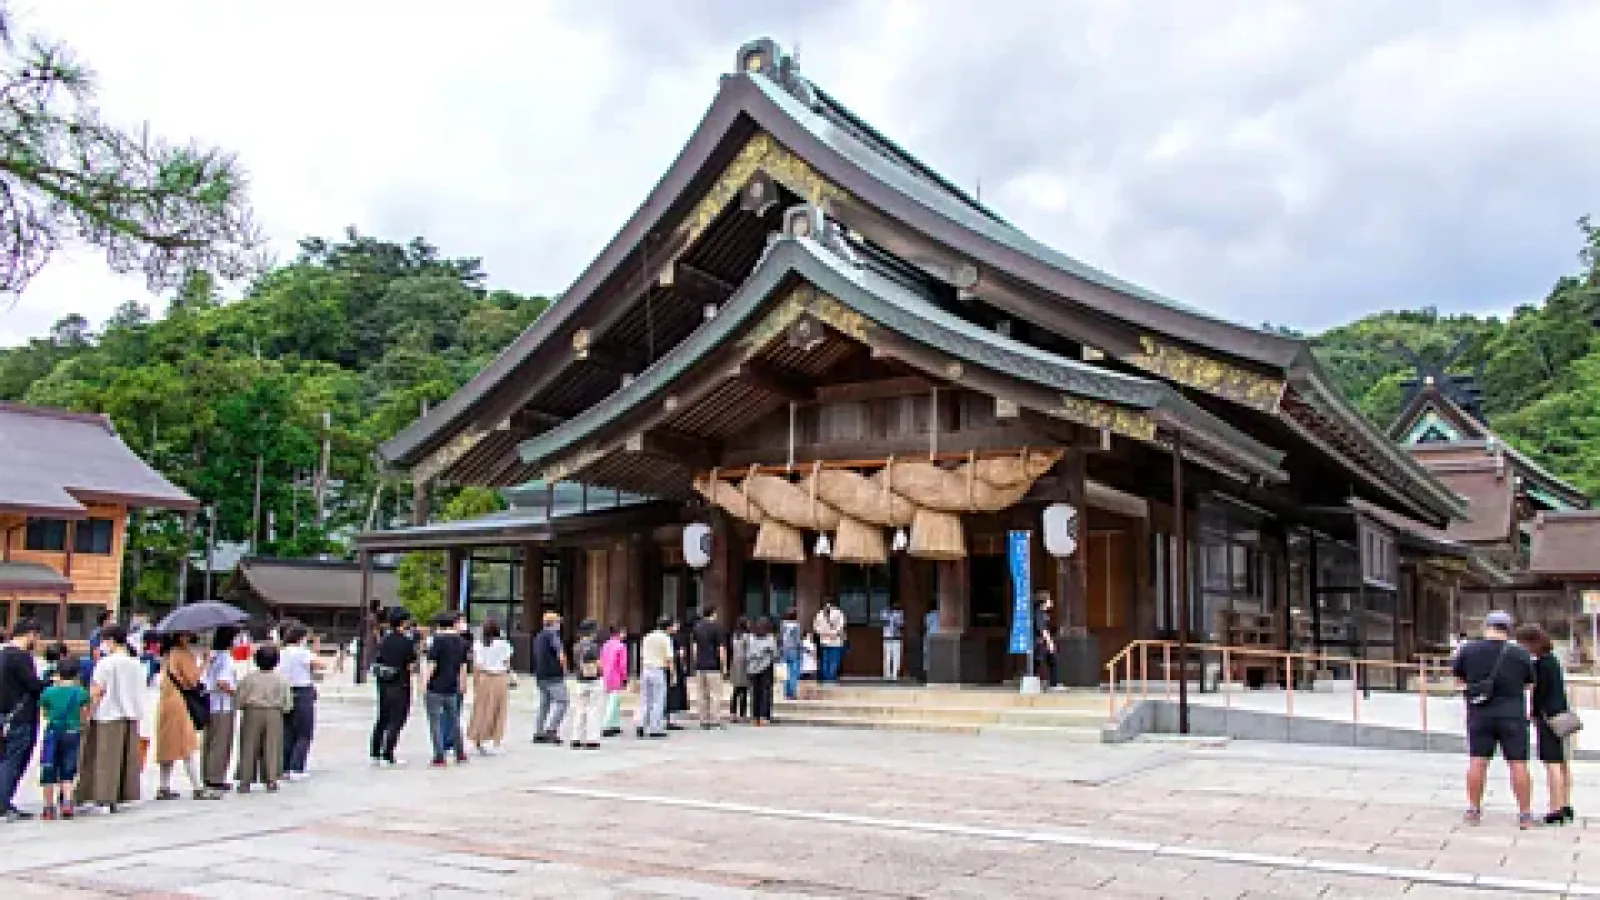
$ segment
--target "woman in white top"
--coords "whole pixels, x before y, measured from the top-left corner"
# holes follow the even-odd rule
[[[499,624],[491,620],[483,625],[481,641],[473,644],[473,704],[466,738],[473,742],[480,755],[487,755],[486,742],[493,742],[495,755],[499,753],[506,729],[513,648],[502,636]]]
[[[140,772],[142,763],[139,732],[145,711],[146,680],[144,665],[130,654],[125,629],[113,623],[102,629],[102,656],[95,666],[90,689],[90,721],[84,737],[76,799],[77,805],[98,804],[115,813],[119,804],[140,800]]]

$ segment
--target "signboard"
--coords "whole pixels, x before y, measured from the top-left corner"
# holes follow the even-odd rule
[[[1031,531],[1010,531],[1008,535],[1008,554],[1013,592],[1012,624],[1008,651],[1012,654],[1031,654],[1033,649],[1032,599],[1030,555],[1031,541]]]
[[[1600,590],[1585,590],[1581,593],[1582,605],[1583,614],[1600,616]]]

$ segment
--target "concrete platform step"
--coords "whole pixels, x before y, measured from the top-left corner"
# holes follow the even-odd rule
[[[1099,726],[1105,719],[1104,710],[1095,709],[965,706],[967,707],[849,702],[838,702],[831,699],[810,701],[780,702],[774,706],[778,714],[799,714],[884,721],[966,724],[978,726],[995,725],[1037,726],[1042,727]]]
[[[793,726],[837,728],[915,733],[974,735],[998,735],[1058,740],[1075,743],[1101,743],[1100,728],[1084,726],[1059,726],[1041,727],[1022,725],[962,723],[904,720],[877,720],[858,717],[821,715],[801,712],[779,715],[778,727]]]

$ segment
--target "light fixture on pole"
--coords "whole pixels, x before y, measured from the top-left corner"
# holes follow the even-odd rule
[[[1078,544],[1078,512],[1072,505],[1058,503],[1047,506],[1043,513],[1043,535],[1045,548],[1050,555],[1057,557],[1070,557],[1076,551]]]

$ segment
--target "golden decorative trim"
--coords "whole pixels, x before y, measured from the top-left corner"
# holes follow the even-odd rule
[[[831,296],[817,291],[811,291],[810,311],[820,320],[836,330],[858,342],[865,343],[870,322],[865,316]]]
[[[1146,413],[1087,398],[1063,395],[1058,406],[1048,410],[1048,414],[1095,428],[1101,428],[1123,436],[1147,442],[1154,441],[1157,430],[1154,420]]]
[[[807,284],[794,289],[780,301],[748,332],[739,341],[746,360],[758,353],[784,332],[810,310],[810,295],[816,292]]]
[[[603,449],[590,449],[575,454],[552,465],[540,474],[540,478],[547,484],[551,484],[562,481],[587,468],[607,455],[609,450]]]
[[[764,171],[777,182],[812,204],[826,211],[834,202],[848,197],[847,193],[820,175],[808,164],[763,131],[751,137],[689,214],[680,229],[684,234],[683,247],[688,248],[737,196],[744,187],[758,171]]]
[[[433,480],[446,469],[463,458],[485,438],[489,432],[475,426],[469,426],[450,441],[442,445],[431,454],[412,467],[411,474],[414,481],[427,482]]]
[[[1146,335],[1140,337],[1141,352],[1129,356],[1126,361],[1137,367],[1184,385],[1266,412],[1275,412],[1287,383],[1282,379],[1262,374],[1167,343]]]

